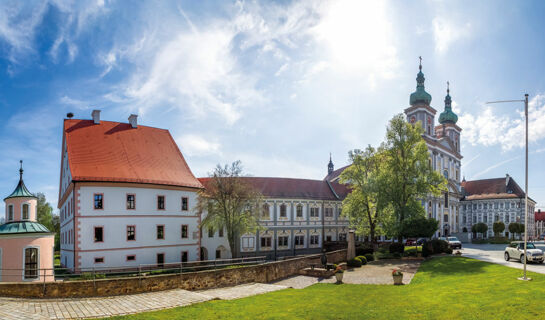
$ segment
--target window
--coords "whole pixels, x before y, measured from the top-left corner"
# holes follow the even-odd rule
[[[298,206],[297,204],[296,211],[296,217],[298,218],[302,218],[303,216],[303,207],[300,203]]]
[[[181,254],[181,262],[187,262],[188,260],[188,252],[186,251],[182,251]]]
[[[448,193],[445,193],[444,196],[444,204],[445,208],[447,208],[449,204],[448,204],[449,202]]]
[[[213,238],[214,236],[214,229],[211,227],[209,227],[208,230],[208,236],[209,238]]]
[[[325,217],[333,217],[333,208],[325,208]]]
[[[217,259],[221,259],[221,250],[216,250],[215,257]]]
[[[339,241],[345,241],[347,240],[347,236],[346,233],[339,233]]]
[[[104,263],[104,257],[95,257],[94,260],[95,265],[97,263]]]
[[[218,230],[219,236],[220,237],[224,237],[224,228],[223,227]]]
[[[135,227],[134,225],[132,226],[127,226],[127,241],[134,241],[135,239]]]
[[[156,260],[157,262],[157,266],[161,268],[165,267],[164,266],[164,253],[158,253],[157,256]]]
[[[280,217],[284,218],[287,217],[287,208],[285,204],[281,204],[280,207]]]
[[[103,227],[94,227],[94,242],[103,242]]]
[[[135,208],[135,195],[133,194],[127,194],[126,199],[126,208],[129,210],[134,210]]]
[[[157,196],[157,209],[160,210],[164,210],[165,208],[165,196]]]
[[[332,240],[332,236],[331,235],[327,235],[326,237],[326,241],[331,242]]]
[[[14,216],[13,205],[8,205],[8,221],[12,221],[14,218]]]
[[[24,272],[24,278],[27,279],[34,279],[38,278],[38,248],[27,248],[25,249]]]
[[[281,247],[287,247],[288,245],[288,236],[279,236],[278,239],[278,246]]]
[[[313,217],[319,217],[319,208],[313,207],[314,208],[310,208],[310,215],[311,219]]]
[[[188,225],[182,225],[181,228],[181,238],[186,239],[188,238]]]
[[[310,238],[310,245],[318,245],[319,243],[319,235],[311,235]]]
[[[22,220],[28,220],[29,218],[29,204],[23,204],[22,207]]]
[[[484,209],[487,209],[487,203],[484,204]]]
[[[94,194],[94,208],[95,210],[99,209],[103,209],[103,194]]]
[[[261,237],[261,246],[262,248],[267,247],[271,247],[271,237]]]
[[[134,261],[136,260],[136,256],[134,255],[129,255],[127,256],[126,257],[126,261]]]
[[[254,247],[254,237],[243,237],[242,240],[242,245],[243,249],[253,249]]]
[[[296,235],[294,238],[295,247],[296,246],[304,246],[304,236],[302,235]]]
[[[498,203],[494,203],[494,208],[497,209],[498,209]]]
[[[186,197],[182,197],[181,200],[182,201],[181,204],[181,210],[184,211],[188,211],[188,198]]]
[[[158,240],[164,240],[164,225],[157,225],[156,228],[156,235]]]
[[[448,214],[444,214],[444,221],[445,223],[448,222],[448,218],[449,218]]]
[[[448,175],[448,170],[446,169],[444,169],[443,174],[446,179],[448,179],[449,173]]]
[[[264,204],[262,208],[262,218],[265,219],[269,219],[270,215],[270,211],[269,206],[268,204]]]

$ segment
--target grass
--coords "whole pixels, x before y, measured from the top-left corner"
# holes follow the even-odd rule
[[[249,319],[496,319],[535,319],[542,318],[545,311],[545,275],[528,273],[534,280],[527,283],[517,280],[523,271],[462,257],[448,256],[429,260],[423,263],[410,284],[405,286],[332,284],[317,284],[302,290],[288,289],[242,299],[228,301],[216,300],[188,306],[147,313],[112,318],[114,319]]]

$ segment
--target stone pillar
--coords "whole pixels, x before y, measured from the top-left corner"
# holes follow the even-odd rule
[[[354,230],[350,230],[348,233],[348,238],[347,257],[347,261],[351,259],[355,258],[355,237]]]

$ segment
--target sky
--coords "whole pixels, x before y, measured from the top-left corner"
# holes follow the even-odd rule
[[[326,175],[330,152],[336,169],[347,164],[349,150],[379,145],[384,139],[387,121],[408,107],[410,93],[415,90],[419,56],[423,57],[426,90],[432,95],[432,105],[439,113],[443,110],[447,80],[461,129],[462,174],[467,180],[503,177],[508,173],[524,188],[524,138],[523,103],[486,105],[486,101],[520,99],[528,92],[530,99],[530,126],[529,195],[545,208],[545,117],[545,19],[545,2],[541,1],[293,1],[80,1],[46,0],[40,1],[0,1],[0,147],[0,195],[8,196],[17,184],[19,159],[24,160],[25,182],[31,192],[42,192],[56,209],[58,197],[62,124],[67,112],[73,112],[78,119],[90,119],[92,109],[101,109],[101,119],[125,122],[131,113],[138,114],[139,124],[169,129],[196,177],[206,176],[216,165],[241,160],[247,175],[321,179]]]

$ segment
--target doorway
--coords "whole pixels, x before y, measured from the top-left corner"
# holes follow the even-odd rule
[[[160,268],[164,268],[164,253],[158,253],[157,256],[157,266]]]

